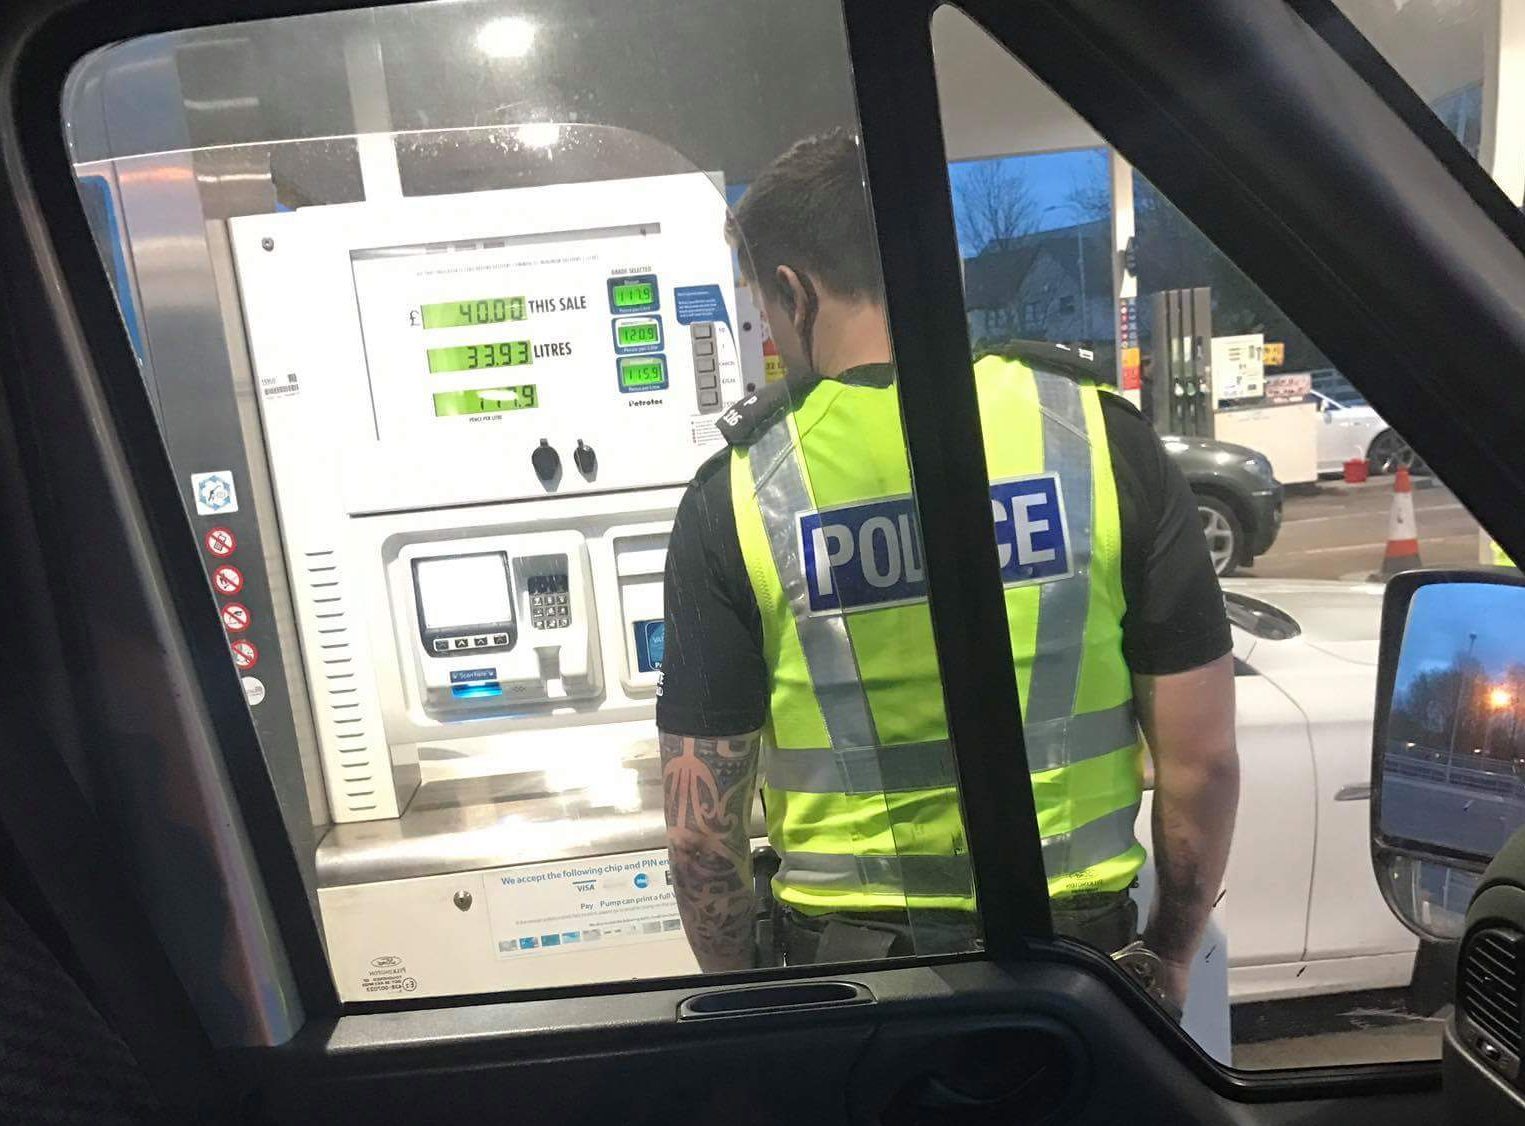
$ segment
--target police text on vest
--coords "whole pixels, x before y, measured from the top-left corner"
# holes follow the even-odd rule
[[[798,518],[799,543],[810,610],[815,613],[917,601],[926,598],[925,572],[914,503],[909,494],[821,511],[801,513]],[[1057,475],[1047,474],[992,484],[990,498],[1000,570],[1004,586],[1050,581],[1068,576],[1073,569],[1062,494]]]

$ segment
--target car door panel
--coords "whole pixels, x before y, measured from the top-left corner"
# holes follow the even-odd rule
[[[655,1123],[675,1121],[870,1123],[1306,1123],[1349,1121],[1424,1122],[1437,1109],[1432,1097],[1391,1095],[1362,1102],[1294,1101],[1278,1106],[1240,1106],[1191,1080],[1193,1050],[1182,1041],[1177,1055],[1155,1038],[1127,986],[1122,994],[1081,971],[1089,952],[1058,946],[1019,966],[971,962],[832,974],[821,981],[853,983],[871,1000],[755,1015],[685,1021],[680,1014],[695,991],[672,989],[596,999],[530,1002],[423,1013],[349,1017],[307,1030],[285,1053],[284,1066],[263,1091],[272,1119],[281,1124],[332,1122],[364,1100],[396,1120],[465,1121],[490,1105],[496,1121],[539,1120],[554,1106],[557,1121]],[[424,1069],[440,1080],[426,1085],[416,1080]]]
[[[753,1011],[687,1024],[676,1015],[693,988],[339,1016],[322,990],[304,989],[312,1019],[289,1047],[254,1060],[266,1102],[279,1121],[343,1121],[363,1106],[382,1118],[510,1117],[664,1121],[741,1085],[800,1120],[889,1120],[874,1107],[916,1061],[963,1033],[974,1056],[993,1027],[1068,1027],[1084,1046],[1084,1101],[1062,1112],[1062,1121],[1431,1123],[1443,1115],[1431,1068],[1350,1074],[1348,1085],[1247,1084],[1206,1067],[1119,978],[1080,956],[1057,968],[1043,956],[1015,967],[976,962],[844,976],[867,987],[874,1001],[812,1010],[807,1018]],[[1327,234],[1336,210],[1320,193],[1319,145],[1298,145],[1249,129],[1237,142],[1202,121],[1200,82],[1223,71],[1193,56],[1195,39],[1242,51],[1237,75],[1286,63],[1287,112],[1261,123],[1270,132],[1355,104],[1350,147],[1367,136],[1405,147],[1365,90],[1322,57],[1307,63],[1308,30],[1278,5],[1231,4],[1191,14],[1193,30],[1166,8],[1056,2],[1030,5],[970,4],[1007,40],[1041,61],[1044,75],[1102,125],[1118,125],[1140,166],[1189,207],[1210,213],[1209,235],[1224,238],[1298,320],[1307,322],[1360,372],[1406,352],[1415,370],[1399,370],[1382,408],[1450,468],[1481,510],[1505,511],[1518,466],[1495,478],[1517,410],[1502,410],[1472,433],[1442,417],[1420,369],[1454,372],[1462,402],[1472,357],[1516,365],[1525,328],[1504,300],[1468,317],[1476,290],[1520,291],[1502,249],[1513,249],[1481,210],[1451,225],[1461,246],[1430,274],[1455,282],[1455,352],[1437,346],[1441,336],[1386,334],[1370,321],[1403,322],[1401,291],[1334,284],[1358,253]],[[57,142],[57,65],[82,49],[55,20],[36,60],[19,69],[6,53],[7,87],[23,99],[4,126],[10,146],[0,220],[6,298],[17,306],[6,348],[7,389],[56,387],[57,401],[32,412],[31,488],[93,479],[77,446],[102,454],[110,487],[99,494],[137,550],[121,558],[144,588],[124,582],[123,599],[190,633],[196,677],[164,704],[208,709],[221,725],[215,742],[239,749],[237,811],[252,822],[278,815],[215,627],[195,624],[205,599],[179,505],[143,410],[69,412],[64,398],[79,386],[128,385],[135,374],[124,345],[97,372],[101,340],[118,329],[105,285],[74,293],[72,282],[95,267],[83,222],[59,223],[69,238],[55,247],[48,221],[70,209],[68,175]],[[923,362],[923,390],[963,344],[956,295],[942,188],[927,183],[935,160],[935,107],[915,26],[926,12],[857,0],[848,3],[872,175],[907,189],[884,200],[886,271],[902,354]],[[1468,200],[1410,144],[1416,176],[1357,175],[1348,234],[1373,252],[1373,273],[1405,277],[1405,260],[1439,257],[1435,242],[1397,237],[1401,230],[1433,233],[1420,210],[1407,228],[1379,206],[1384,184],[1401,203]],[[1008,671],[980,666],[949,704],[967,715],[983,693],[995,701],[981,714],[999,752],[1013,749]],[[991,570],[959,572],[958,553],[989,555],[988,514],[967,503],[944,529],[985,530],[962,543],[951,533],[928,569],[958,586]],[[133,662],[92,659],[84,670],[95,677],[162,685],[155,670],[175,663],[150,644]],[[101,39],[154,27],[168,15],[135,11],[127,22],[87,3],[66,22]],[[64,8],[51,0],[31,0],[9,10],[7,53]],[[1000,934],[1042,931],[1042,902],[991,903]],[[940,624],[939,643],[971,656],[1000,631]],[[55,510],[44,514],[50,558],[62,576],[68,521]],[[915,347],[917,301],[937,306],[933,338],[947,347]],[[212,0],[195,17],[209,22],[256,15],[260,7]],[[981,769],[989,807],[1021,770]],[[950,437],[974,433],[972,396],[954,403]],[[78,614],[82,591],[40,587],[28,595],[61,598]],[[932,456],[917,460],[918,486],[945,471]],[[843,1076],[870,1075],[870,1092],[843,1094]],[[984,859],[978,875],[1001,887],[1002,861]],[[1486,270],[1455,270],[1470,248],[1486,260]],[[956,480],[979,483],[979,466],[961,460]],[[1164,86],[1178,113],[1150,113]],[[883,14],[889,30],[878,46],[867,28]],[[1409,320],[1415,328],[1434,329],[1422,302]],[[937,438],[936,425],[924,423],[913,443]],[[728,1084],[741,1059],[749,1077]],[[273,884],[269,855],[257,875]],[[280,902],[306,906],[279,886]],[[976,854],[1003,838],[976,839]],[[923,1087],[911,1099],[944,1097]],[[1257,170],[1252,153],[1277,164]],[[164,585],[160,564],[180,580]],[[998,599],[969,603],[988,612]],[[731,1101],[726,1117],[745,1122]]]
[[[1316,849],[1307,924],[1306,959],[1311,960],[1397,955],[1396,962],[1366,963],[1361,987],[1408,983],[1402,956],[1412,956],[1418,941],[1388,910],[1362,850],[1366,847],[1370,815],[1369,794],[1374,668],[1360,647],[1374,647],[1360,642],[1326,642],[1322,648],[1297,638],[1281,647],[1265,646],[1258,654],[1263,674],[1300,702],[1308,717],[1315,769]]]
[[[1314,860],[1314,764],[1306,717],[1285,693],[1261,676],[1240,676],[1235,679],[1237,717],[1236,730],[1241,768],[1241,800],[1226,878],[1232,996],[1238,997],[1237,967],[1292,962],[1302,957]]]

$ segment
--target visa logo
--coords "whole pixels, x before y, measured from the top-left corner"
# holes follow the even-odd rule
[[[914,504],[911,496],[901,496],[818,512],[802,513],[798,518],[801,550],[811,613],[827,612],[918,601],[926,597],[925,571]],[[1073,570],[1062,495],[1057,475],[1049,474],[992,484],[990,498],[1002,583],[1008,586],[1066,578]]]

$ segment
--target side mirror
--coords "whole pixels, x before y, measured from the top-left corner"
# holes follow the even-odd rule
[[[1393,912],[1422,938],[1447,942],[1462,938],[1467,910],[1485,870],[1525,822],[1525,577],[1511,570],[1417,571],[1394,576],[1387,586],[1383,611],[1374,732],[1371,845],[1378,881]]]

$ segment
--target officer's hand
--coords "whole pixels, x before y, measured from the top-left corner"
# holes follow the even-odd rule
[[[1174,1006],[1177,1017],[1184,1008],[1189,988],[1190,964],[1162,960],[1159,975],[1156,984],[1168,1002]]]

